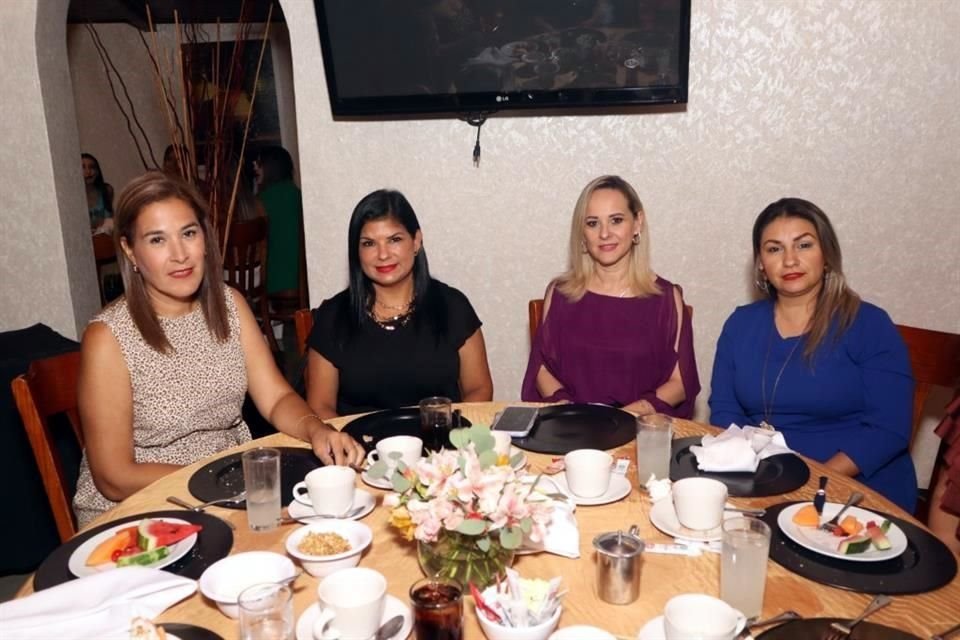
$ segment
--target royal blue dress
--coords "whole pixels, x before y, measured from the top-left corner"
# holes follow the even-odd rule
[[[766,400],[770,413],[768,421],[784,434],[789,448],[823,463],[842,450],[862,472],[855,478],[912,513],[917,499],[917,479],[908,448],[911,433],[913,382],[907,348],[886,311],[862,301],[853,324],[838,340],[829,334],[817,351],[811,367],[803,356],[803,337],[781,338],[774,325],[772,300],[764,300],[738,308],[726,321],[717,345],[710,401],[711,423],[725,428],[732,423],[758,426],[765,416],[762,379],[766,362]],[[775,380],[789,357],[778,384]]]

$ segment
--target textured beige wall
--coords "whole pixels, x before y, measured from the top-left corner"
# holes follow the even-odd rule
[[[5,61],[0,77],[0,109],[5,115],[0,120],[0,171],[6,178],[0,187],[0,208],[4,230],[0,237],[0,330],[22,328],[41,321],[67,337],[76,337],[99,304],[77,148],[76,124],[66,60],[65,31],[67,0],[46,0],[41,3],[21,0],[0,3],[0,57]]]
[[[347,220],[355,202],[369,190],[389,185],[405,192],[420,216],[434,273],[468,294],[483,321],[498,399],[516,399],[527,355],[526,300],[541,296],[548,280],[562,269],[569,218],[580,188],[599,173],[620,173],[635,185],[648,210],[657,272],[682,285],[695,311],[696,348],[703,387],[698,416],[705,418],[715,340],[728,313],[751,298],[749,233],[754,218],[767,203],[786,195],[805,197],[819,204],[832,218],[840,234],[850,282],[867,299],[885,307],[897,322],[960,332],[960,273],[958,269],[960,178],[960,120],[955,113],[960,100],[960,4],[952,0],[768,1],[694,0],[693,5],[689,105],[680,113],[638,113],[634,115],[493,118],[483,127],[481,168],[471,166],[474,130],[459,121],[334,122],[330,116],[312,2],[283,0],[293,47],[312,305],[345,286]]]

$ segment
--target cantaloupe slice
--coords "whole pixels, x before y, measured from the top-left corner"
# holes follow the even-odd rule
[[[87,558],[85,562],[86,566],[93,566],[106,563],[111,562],[113,553],[135,543],[137,527],[133,526],[119,531],[113,536],[100,543]]]
[[[816,527],[819,525],[820,518],[812,504],[808,504],[797,511],[793,516],[792,521],[799,526]]]
[[[848,536],[855,536],[863,529],[863,525],[855,516],[849,515],[844,517],[839,526],[845,531]]]

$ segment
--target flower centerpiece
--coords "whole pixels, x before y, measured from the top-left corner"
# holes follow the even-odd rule
[[[398,460],[390,478],[394,492],[384,498],[384,505],[392,508],[390,522],[408,540],[417,539],[419,564],[426,575],[458,579],[464,586],[471,582],[481,589],[493,582],[512,562],[515,551],[527,535],[533,543],[541,541],[551,517],[551,504],[539,493],[530,496],[537,480],[521,478],[510,463],[502,464],[494,450],[494,440],[487,426],[476,425],[452,431],[449,439],[455,448],[430,453],[410,468]],[[373,477],[386,477],[390,465],[381,460],[367,471]]]

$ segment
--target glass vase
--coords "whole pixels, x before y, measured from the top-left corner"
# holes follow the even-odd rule
[[[496,581],[497,576],[503,576],[506,568],[512,564],[515,550],[502,548],[496,534],[489,538],[490,542],[489,548],[484,552],[477,544],[481,538],[444,530],[439,534],[436,542],[428,542],[418,541],[418,558],[421,569],[429,577],[455,578],[465,589],[471,581],[480,591]]]

